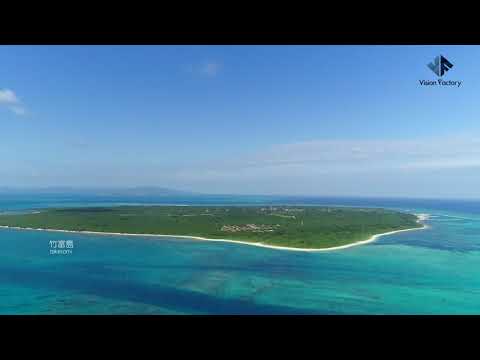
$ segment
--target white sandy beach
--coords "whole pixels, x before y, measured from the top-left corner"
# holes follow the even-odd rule
[[[39,231],[86,234],[97,235],[133,236],[144,237],[155,237],[159,238],[163,237],[176,238],[182,238],[206,241],[225,242],[255,246],[273,249],[294,251],[313,252],[331,251],[349,248],[355,246],[367,244],[375,241],[382,236],[384,236],[402,232],[424,229],[428,227],[424,223],[422,227],[392,231],[374,235],[368,239],[345,245],[333,247],[317,249],[311,248],[299,248],[278,246],[259,243],[225,239],[214,239],[194,236],[178,235],[156,234],[142,234],[120,233],[106,232],[84,231],[61,230],[55,229],[31,228],[4,226],[0,226],[0,228],[18,230]],[[429,214],[415,214],[418,218],[417,222],[419,223],[429,218]]]

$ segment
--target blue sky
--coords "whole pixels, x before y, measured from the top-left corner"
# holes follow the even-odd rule
[[[0,46],[0,186],[157,186],[211,193],[458,197],[480,198],[480,84],[478,80],[480,47],[466,46]],[[425,65],[441,53],[455,65],[442,79],[463,81],[460,87],[419,86],[419,79],[436,80],[437,76]]]

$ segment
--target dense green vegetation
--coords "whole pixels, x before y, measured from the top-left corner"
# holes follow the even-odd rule
[[[382,209],[283,206],[267,207],[227,207],[223,206],[213,207],[181,206],[122,206],[103,208],[74,208],[45,210],[37,213],[17,215],[0,215],[0,225],[22,227],[66,230],[152,234],[185,235],[258,242],[274,245],[307,248],[323,248],[343,245],[367,239],[375,234],[421,226],[415,215]]]

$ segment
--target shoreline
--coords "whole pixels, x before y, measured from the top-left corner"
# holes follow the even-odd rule
[[[376,234],[365,240],[359,241],[349,244],[325,248],[298,248],[292,247],[271,245],[257,242],[251,242],[238,240],[224,239],[218,239],[206,238],[197,236],[181,235],[153,234],[143,234],[121,233],[106,232],[86,231],[62,230],[56,229],[30,228],[19,227],[0,225],[0,229],[22,230],[29,231],[34,231],[55,232],[94,235],[119,236],[155,237],[160,237],[181,238],[198,240],[203,241],[225,242],[248,245],[273,249],[294,251],[313,252],[334,251],[371,243],[383,236],[390,235],[397,233],[409,231],[420,230],[428,228],[427,224],[423,224],[423,226],[419,227],[392,231]],[[418,214],[417,217],[418,218],[417,223],[428,219],[428,214]]]

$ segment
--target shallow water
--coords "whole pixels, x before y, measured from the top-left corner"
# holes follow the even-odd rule
[[[6,230],[0,230],[0,314],[9,314],[439,314],[461,314],[480,313],[480,203],[466,201],[323,198],[224,197],[224,204],[288,203],[378,206],[432,214],[428,229],[383,236],[375,243],[332,252],[310,253],[268,249],[246,245],[167,238],[150,238]],[[14,197],[0,197],[0,211],[26,210],[51,206],[94,205],[128,203],[145,203],[144,199],[118,199],[45,196],[35,198],[26,195],[16,201]],[[210,204],[223,202],[218,198],[192,198],[149,199],[153,203]],[[74,245],[71,255],[50,254],[52,240],[72,240]]]

